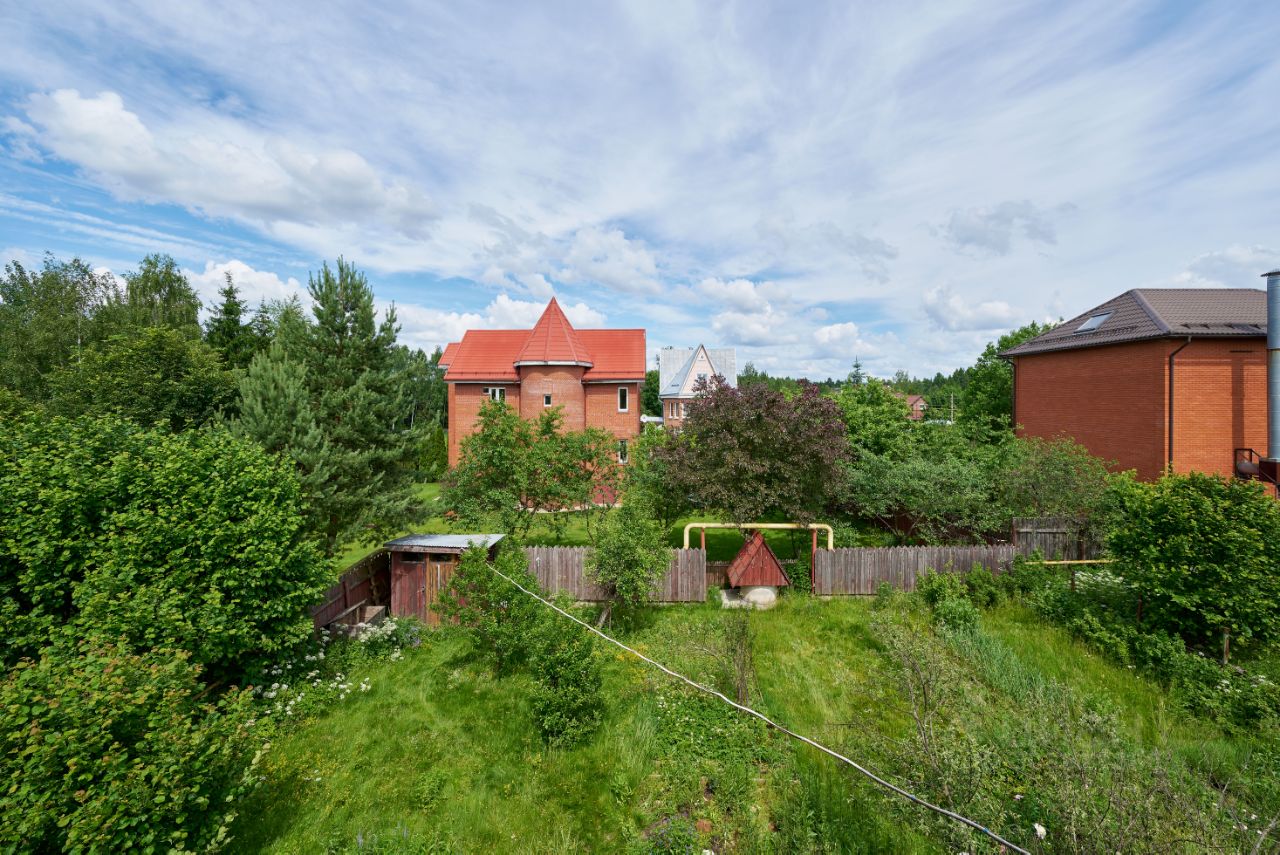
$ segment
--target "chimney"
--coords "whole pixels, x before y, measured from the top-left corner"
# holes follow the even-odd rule
[[[1268,437],[1267,460],[1273,462],[1280,461],[1280,268],[1262,275],[1267,279],[1267,306],[1268,394],[1267,404],[1268,424]]]

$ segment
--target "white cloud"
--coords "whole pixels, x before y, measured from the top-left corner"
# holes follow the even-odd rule
[[[253,308],[263,301],[287,300],[296,296],[306,305],[310,305],[310,297],[305,286],[295,278],[282,279],[274,272],[257,270],[237,258],[223,262],[206,261],[203,271],[189,270],[184,271],[205,305],[221,301],[218,292],[224,287],[228,273],[240,293],[240,297]]]
[[[595,282],[615,290],[632,293],[653,293],[660,289],[656,276],[658,271],[654,256],[641,241],[628,239],[620,228],[605,230],[595,227],[577,230],[564,258],[564,266],[558,277],[566,282]]]
[[[749,280],[740,278],[727,281],[709,276],[698,283],[695,290],[711,301],[741,312],[768,310],[771,306],[761,293],[757,285]]]
[[[1262,274],[1280,267],[1280,251],[1259,245],[1250,246],[1234,245],[1222,250],[1202,254],[1194,259],[1175,279],[1176,285],[1190,287],[1259,288]]]
[[[923,303],[924,312],[940,328],[948,331],[967,330],[996,330],[1008,328],[1016,322],[1019,315],[1016,309],[1004,301],[992,300],[972,304],[946,286],[937,286],[925,293]]]
[[[476,329],[525,329],[533,326],[546,308],[546,303],[515,300],[501,293],[480,312],[462,312],[441,310],[412,303],[396,303],[397,316],[402,328],[401,339],[405,342],[428,351],[451,342],[460,340],[466,331]],[[582,302],[560,305],[573,326],[580,328],[596,328],[604,326],[607,320],[606,316]]]
[[[71,162],[122,199],[175,203],[213,216],[243,218],[272,233],[287,234],[304,241],[307,229],[340,227],[349,224],[410,239],[423,238],[435,212],[421,190],[399,179],[384,180],[365,158],[348,148],[311,146],[259,131],[230,119],[204,115],[150,127],[126,107],[122,95],[108,90],[87,98],[72,88],[32,94],[26,102],[27,139],[60,159]]]
[[[1057,244],[1055,217],[1073,209],[1068,204],[1052,211],[1040,208],[1028,200],[1004,202],[992,208],[972,208],[952,211],[946,222],[938,230],[939,234],[956,249],[996,255],[1006,255],[1012,250],[1015,237],[1020,236],[1028,241],[1048,245]]]

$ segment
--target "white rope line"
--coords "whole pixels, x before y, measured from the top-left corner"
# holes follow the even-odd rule
[[[491,564],[486,564],[492,571],[518,589],[612,644],[695,689],[718,698],[727,704],[762,721],[767,725],[824,753],[846,764],[882,787],[926,808],[964,824],[1022,855],[1031,855],[1027,851],[973,820],[923,799],[880,777],[851,759],[825,746],[774,721],[756,710],[736,702],[718,691],[700,684],[618,641],[536,593],[527,589],[497,569]]]

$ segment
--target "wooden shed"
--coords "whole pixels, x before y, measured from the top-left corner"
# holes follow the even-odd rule
[[[430,625],[437,625],[440,617],[430,608],[449,582],[463,553],[473,545],[485,546],[492,560],[499,541],[504,537],[500,534],[464,534],[460,535],[409,535],[386,543],[384,548],[390,553],[390,612],[392,616],[409,616],[418,618]]]
[[[765,541],[762,533],[758,530],[753,532],[731,563],[727,571],[729,586],[736,588],[745,588],[765,586],[774,588],[789,586],[789,579],[780,562]]]

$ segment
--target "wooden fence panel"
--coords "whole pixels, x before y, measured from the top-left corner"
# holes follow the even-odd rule
[[[1075,517],[1041,517],[1037,518],[1014,518],[1012,526],[1012,539],[1020,554],[1028,555],[1037,550],[1048,560],[1085,560],[1099,558],[1103,552],[1102,545],[1094,540],[1084,531],[1083,522]]]
[[[588,547],[526,547],[525,551],[531,572],[538,580],[544,591],[553,596],[563,593],[578,602],[600,602],[606,599],[603,589],[589,579],[585,569],[586,558],[589,551]],[[672,550],[672,558],[666,574],[657,584],[651,598],[658,602],[700,602],[705,599],[707,571],[705,550],[700,549]]]
[[[1008,544],[952,547],[937,546],[870,548],[852,548],[817,551],[814,562],[815,594],[826,596],[854,595],[861,596],[873,595],[881,582],[887,582],[897,590],[914,591],[919,577],[926,569],[941,572],[966,572],[976,566],[982,566],[1000,573],[1010,565],[1015,554],[1015,546]]]
[[[317,605],[312,607],[313,625],[318,628],[324,627],[350,608],[361,603],[374,603],[385,597],[388,591],[379,589],[389,583],[389,553],[384,550],[378,550],[346,569],[336,583],[325,591]]]

